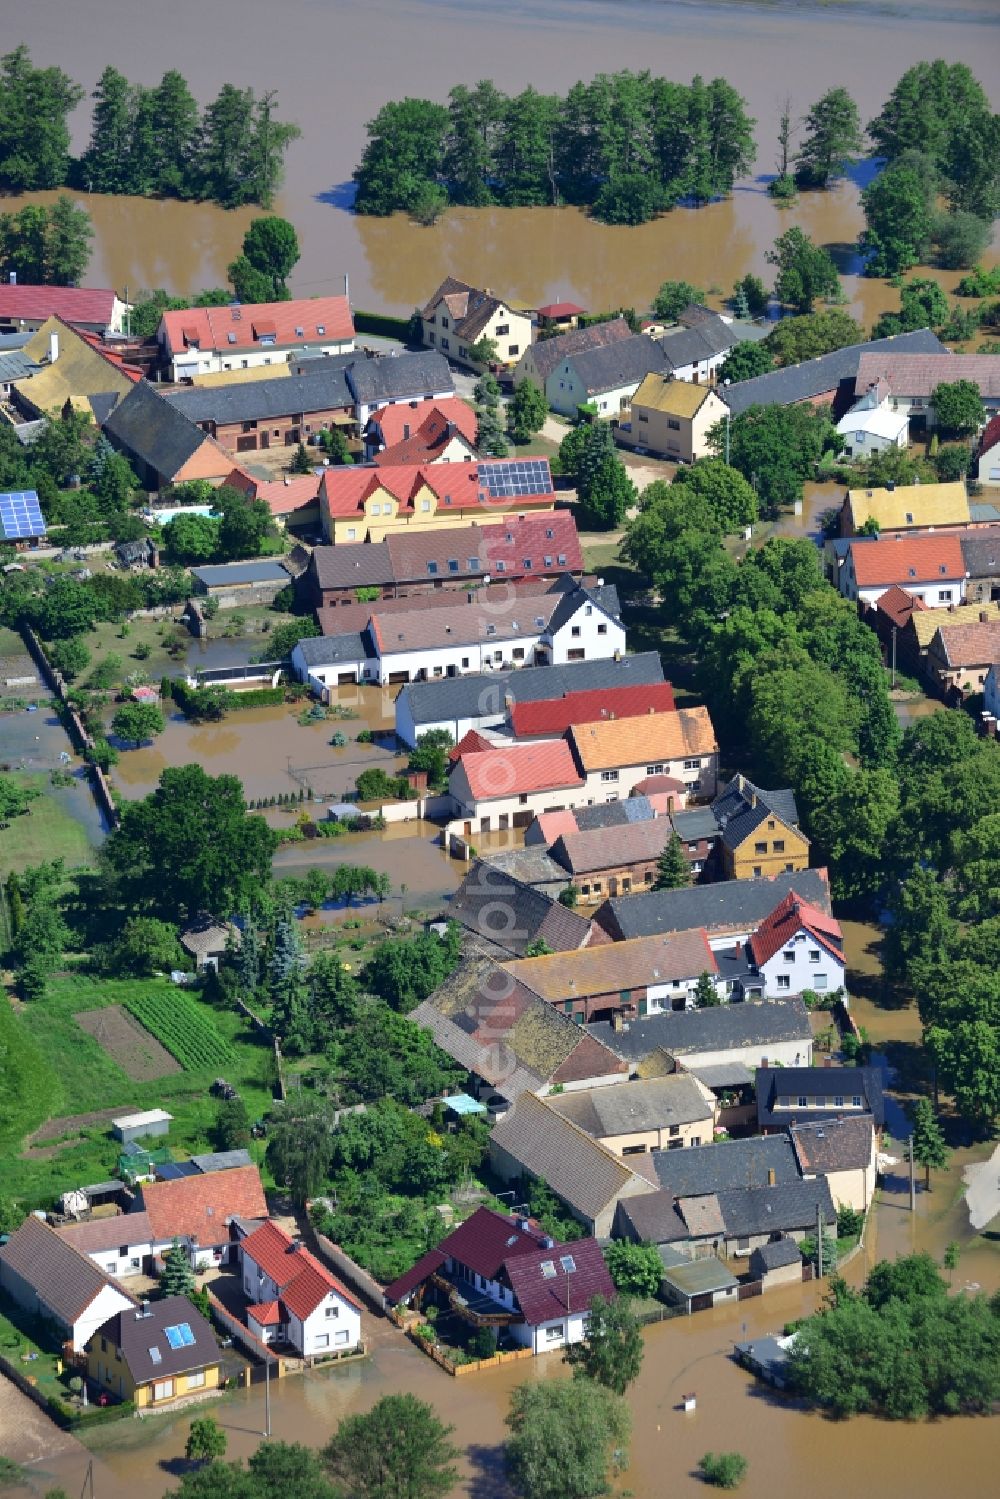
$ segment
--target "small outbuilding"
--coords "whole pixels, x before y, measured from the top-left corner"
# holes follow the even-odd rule
[[[143,1137],[164,1136],[168,1133],[173,1117],[161,1108],[116,1118],[112,1122],[112,1132],[117,1139],[126,1144]]]
[[[794,1240],[786,1236],[781,1237],[752,1251],[749,1262],[750,1275],[753,1280],[760,1280],[765,1291],[779,1285],[800,1282],[802,1277],[802,1257],[798,1246]]]
[[[692,1260],[679,1259],[673,1264],[665,1263],[661,1286],[666,1299],[683,1306],[687,1313],[706,1309],[718,1303],[738,1300],[739,1280],[714,1255]],[[661,1258],[673,1259],[674,1255],[665,1246],[661,1248]]]
[[[181,945],[194,959],[198,970],[209,968],[218,969],[219,962],[226,954],[230,941],[238,945],[240,935],[239,930],[233,923],[217,921],[209,915],[199,917],[181,933],[179,938]]]

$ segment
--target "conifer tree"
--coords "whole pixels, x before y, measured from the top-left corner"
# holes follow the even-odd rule
[[[653,886],[653,890],[668,890],[686,887],[690,882],[690,873],[680,836],[674,831],[657,862],[657,875]]]
[[[161,1296],[188,1295],[195,1289],[195,1280],[189,1257],[179,1239],[174,1237],[170,1249],[164,1253],[164,1269],[159,1282]]]

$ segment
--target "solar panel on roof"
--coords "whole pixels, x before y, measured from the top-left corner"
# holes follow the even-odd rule
[[[46,527],[41,512],[38,496],[36,490],[0,493],[0,539],[11,541],[35,538],[46,534]]]
[[[484,485],[490,498],[511,498],[523,495],[546,494],[554,491],[547,460],[527,459],[501,463],[480,463],[478,476],[480,483]]]

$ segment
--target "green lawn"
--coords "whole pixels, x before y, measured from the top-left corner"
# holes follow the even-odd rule
[[[62,1366],[54,1336],[41,1320],[32,1318],[5,1295],[0,1294],[0,1353],[20,1370],[25,1377],[34,1381],[45,1396],[67,1399],[70,1394],[68,1380],[72,1371],[60,1373]]]
[[[12,871],[19,872],[44,860],[63,858],[68,868],[92,862],[93,851],[85,829],[56,799],[46,793],[49,783],[48,776],[43,774],[25,774],[14,772],[12,778],[22,784],[31,786],[43,793],[30,804],[27,814],[13,819],[7,828],[0,831],[0,877],[4,878]],[[73,794],[90,797],[90,790],[82,783]]]
[[[75,1013],[115,1004],[127,1005],[149,995],[178,997],[172,985],[163,980],[107,980],[78,976],[52,979],[43,998],[13,1015],[6,1006],[0,1017],[15,1044],[15,1094],[0,1103],[0,1144],[8,1142],[4,1170],[5,1190],[32,1206],[46,1204],[66,1188],[111,1176],[120,1148],[101,1122],[71,1136],[72,1142],[49,1155],[24,1154],[13,1160],[12,1149],[45,1120],[120,1107],[124,1110],[163,1107],[175,1117],[166,1143],[179,1155],[212,1148],[212,1132],[219,1106],[208,1090],[219,1068],[177,1072],[153,1081],[136,1082],[75,1022]],[[222,1074],[237,1088],[252,1118],[260,1116],[270,1104],[269,1070],[270,1052],[236,1011],[216,1008],[195,996],[184,996],[196,1005],[204,1022],[231,1048],[235,1061]]]

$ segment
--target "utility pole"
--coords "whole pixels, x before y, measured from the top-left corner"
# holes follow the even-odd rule
[[[728,467],[730,464],[730,435],[731,411],[727,403],[726,414],[725,447],[725,462]],[[727,378],[724,383],[727,387],[730,383]]]
[[[89,1499],[95,1499],[95,1493],[93,1471],[93,1459],[88,1462],[88,1466],[81,1491],[81,1499],[83,1499],[89,1488]]]
[[[910,1211],[915,1213],[915,1186],[914,1165],[913,1142],[913,1135],[911,1130],[908,1142],[909,1176],[909,1191]]]
[[[270,1357],[265,1358],[265,1428],[263,1435],[266,1439],[271,1437],[270,1376]]]
[[[817,1243],[818,1265],[818,1278],[822,1279],[823,1275],[823,1246],[821,1205],[817,1203]]]
[[[892,625],[892,655],[891,686],[894,690],[896,686],[896,663],[897,655],[896,651],[897,645],[897,626]]]

